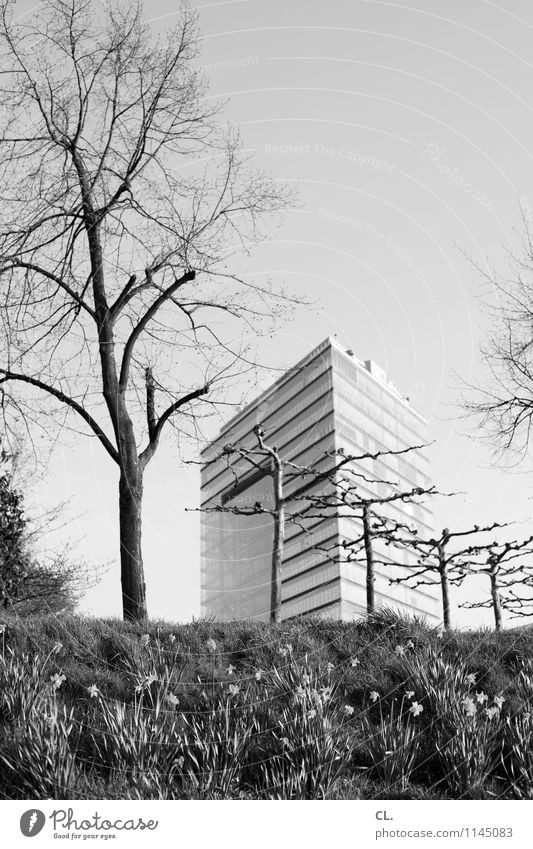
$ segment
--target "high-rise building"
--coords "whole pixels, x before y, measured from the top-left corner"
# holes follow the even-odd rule
[[[342,449],[349,455],[401,450],[426,443],[426,422],[387,379],[384,371],[371,361],[361,361],[329,337],[231,420],[202,452],[202,507],[223,505],[223,512],[202,512],[202,615],[226,620],[244,618],[269,619],[273,520],[267,512],[245,516],[232,513],[230,507],[272,506],[273,500],[272,480],[266,462],[258,468],[237,454],[222,454],[224,446],[258,447],[253,428],[260,423],[264,429],[266,444],[275,445],[282,459],[319,470],[332,462],[331,453]],[[330,510],[309,522],[287,523],[282,575],[282,618],[307,613],[348,621],[366,612],[366,565],[362,562],[340,562],[330,554],[341,541],[353,539],[361,533],[360,519],[340,516],[338,511]],[[390,455],[361,462],[360,469],[369,481],[359,483],[360,495],[386,495],[388,485],[370,480],[395,481],[403,491],[429,487],[428,461],[422,448],[399,455]],[[389,585],[389,578],[400,575],[398,565],[378,562],[375,567],[375,606],[395,606],[409,613],[425,614],[430,620],[438,621],[439,609],[436,585],[413,589],[401,584]],[[432,514],[427,504],[397,501],[384,509],[387,516],[416,528],[422,537],[432,533]],[[376,560],[394,561],[408,568],[412,554],[376,543]],[[320,491],[326,484],[292,475],[287,467],[285,495],[304,485],[307,493]]]

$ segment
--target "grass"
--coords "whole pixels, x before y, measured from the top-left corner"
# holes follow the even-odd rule
[[[220,623],[203,620],[184,625],[155,622],[144,625],[79,617],[35,617],[20,621],[4,615],[0,643],[0,797],[15,799],[199,799],[391,799],[533,798],[533,629],[524,628],[496,633],[485,630],[442,634],[419,620],[386,611],[354,624],[303,618],[276,625],[247,622]]]

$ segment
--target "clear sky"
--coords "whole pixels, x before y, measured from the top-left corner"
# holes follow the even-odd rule
[[[533,207],[533,60],[531,54],[533,7],[525,0],[495,3],[484,0],[414,0],[411,4],[381,0],[305,0],[231,0],[198,5],[204,37],[202,62],[211,81],[211,96],[227,98],[226,117],[239,125],[245,148],[254,153],[257,165],[298,186],[302,206],[288,213],[284,226],[246,260],[246,270],[259,276],[272,275],[318,302],[316,311],[302,310],[262,347],[265,361],[277,367],[290,366],[330,334],[362,358],[376,360],[430,423],[434,480],[439,489],[465,493],[436,505],[437,527],[463,528],[468,523],[520,520],[516,534],[532,534],[531,503],[533,477],[527,460],[513,471],[492,467],[490,450],[465,434],[469,424],[458,419],[459,377],[477,384],[483,377],[479,349],[487,324],[480,307],[481,277],[464,257],[506,270],[506,252],[517,240],[520,195]],[[147,470],[144,533],[145,564],[150,616],[181,620],[199,616],[199,518],[183,509],[199,505],[199,479],[196,467],[184,467],[168,442]],[[69,536],[79,540],[78,551],[90,561],[111,563],[104,579],[86,598],[82,608],[99,615],[121,614],[115,468],[96,441],[70,438],[70,445],[56,449],[48,478],[36,491],[44,504],[71,498]],[[173,23],[178,5],[170,0],[149,0],[146,14],[160,28]],[[491,618],[458,611],[456,620],[463,625]],[[21,15],[31,7],[25,0],[19,1]],[[222,422],[214,420],[210,429],[214,433]],[[461,599],[473,593],[465,584]]]

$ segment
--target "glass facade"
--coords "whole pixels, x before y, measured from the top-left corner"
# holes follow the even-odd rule
[[[272,480],[266,464],[259,470],[238,455],[218,456],[226,443],[251,449],[258,444],[252,428],[261,422],[267,444],[276,446],[282,459],[318,469],[332,462],[324,452],[341,449],[350,454],[402,449],[425,442],[426,423],[388,382],[382,371],[371,362],[363,363],[341,348],[335,340],[326,340],[227,424],[216,439],[203,451],[202,486],[202,507],[224,505],[226,512],[202,512],[202,615],[222,619],[251,618],[261,620],[269,619],[273,524],[271,516],[263,514],[245,516],[232,514],[226,508],[254,506],[258,502],[269,509],[273,502]],[[287,521],[283,563],[282,618],[308,613],[339,619],[350,619],[366,612],[365,564],[331,562],[336,545],[361,533],[358,520],[330,510],[325,516],[296,523]],[[388,561],[376,566],[376,604],[394,606],[438,619],[438,595],[434,585],[413,590],[401,585],[389,585],[388,578],[399,574],[393,560],[409,566],[408,554],[375,542],[376,558]],[[404,455],[361,461],[353,468],[369,477],[397,481],[402,489],[429,486],[428,461],[421,449]],[[396,503],[381,511],[382,515],[414,525],[424,535],[432,530],[432,514],[426,505]],[[307,484],[307,492],[324,492],[311,479],[291,478],[290,467],[286,467],[284,491],[287,496]],[[380,486],[360,480],[359,490],[362,495],[380,494]],[[298,502],[288,505],[288,513]]]

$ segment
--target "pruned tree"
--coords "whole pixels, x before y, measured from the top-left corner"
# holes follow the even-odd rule
[[[397,482],[376,480],[371,483],[385,484],[390,488],[391,494],[387,496],[363,495],[360,490],[360,485],[352,480],[340,485],[340,494],[336,495],[334,500],[319,498],[315,501],[315,509],[328,511],[334,505],[338,511],[339,517],[359,521],[360,532],[353,533],[327,552],[338,562],[359,563],[365,565],[366,581],[366,608],[368,615],[376,610],[375,596],[376,566],[388,566],[395,562],[393,555],[379,556],[376,552],[376,544],[380,542],[386,547],[406,548],[406,539],[416,537],[418,530],[413,526],[385,514],[388,507],[400,503],[411,503],[420,504],[425,497],[439,494],[433,485],[427,488],[413,487],[407,491],[399,489]]]
[[[308,534],[316,523],[334,516],[360,519],[363,527],[360,538],[341,541],[340,549],[345,553],[340,556],[338,543],[331,547],[315,546],[316,550],[323,551],[331,561],[357,560],[360,548],[364,546],[366,560],[367,588],[367,611],[372,612],[375,608],[374,593],[374,565],[377,561],[373,548],[375,538],[386,538],[389,542],[404,529],[402,523],[378,517],[375,507],[413,500],[436,492],[434,487],[427,488],[415,487],[407,491],[399,490],[396,482],[380,480],[370,476],[363,470],[365,462],[388,456],[401,455],[423,447],[415,446],[404,449],[348,454],[343,449],[321,452],[313,464],[302,465],[283,457],[278,448],[266,442],[264,425],[256,424],[253,429],[257,442],[255,447],[231,444],[225,445],[220,453],[209,460],[208,465],[218,462],[223,456],[235,480],[235,487],[239,487],[240,475],[235,469],[235,458],[239,458],[256,470],[272,478],[272,496],[270,506],[258,501],[252,505],[242,505],[238,503],[210,504],[198,509],[202,512],[226,513],[241,516],[271,515],[273,524],[270,617],[272,622],[281,622],[282,586],[282,574],[286,526],[291,523]],[[386,483],[391,489],[391,494],[385,497],[365,496],[361,493],[361,483],[367,487]]]
[[[404,544],[417,554],[417,562],[408,567],[410,573],[389,580],[392,585],[404,583],[411,587],[440,585],[444,628],[448,630],[452,627],[450,599],[450,586],[460,586],[470,572],[472,561],[485,547],[481,544],[462,545],[463,540],[470,539],[476,536],[504,526],[495,522],[484,527],[475,525],[467,530],[451,531],[446,527],[439,536],[427,540],[413,536],[407,538]],[[462,541],[458,546],[454,545],[455,540]]]
[[[492,542],[481,548],[474,556],[468,570],[471,575],[487,575],[490,583],[490,598],[481,601],[460,603],[459,607],[471,609],[492,608],[494,617],[496,632],[502,629],[502,611],[507,610],[516,616],[533,615],[533,593],[524,593],[525,588],[533,589],[533,564],[530,559],[533,552],[533,535],[525,539],[520,541]]]
[[[237,340],[276,317],[293,299],[239,275],[235,255],[264,236],[259,226],[284,210],[290,195],[274,181],[251,168],[234,131],[217,128],[217,108],[206,96],[206,86],[194,64],[200,44],[196,17],[183,4],[175,28],[157,39],[142,19],[141,5],[81,0],[44,0],[30,18],[14,19],[15,0],[0,0],[1,90],[3,110],[0,122],[0,266],[2,338],[0,345],[0,378],[10,392],[8,409],[39,425],[45,412],[54,418],[53,432],[76,419],[85,433],[97,438],[119,471],[119,527],[123,612],[126,619],[143,620],[147,613],[141,530],[144,473],[169,425],[174,424],[180,437],[197,433],[199,419],[223,399],[236,374],[253,366],[253,353]]]

